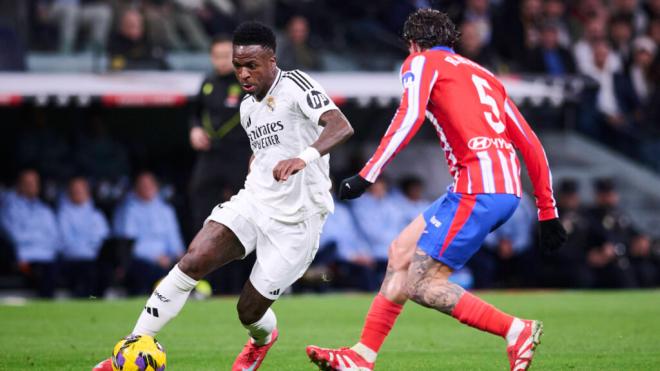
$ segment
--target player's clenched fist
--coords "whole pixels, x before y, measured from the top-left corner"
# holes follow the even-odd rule
[[[278,181],[286,181],[289,177],[291,175],[295,174],[306,167],[306,162],[299,158],[293,158],[291,159],[283,160],[277,163],[273,170],[273,177]]]
[[[339,190],[339,198],[342,200],[353,199],[358,197],[364,193],[365,191],[372,183],[363,178],[358,174],[353,176],[342,180]]]
[[[567,235],[566,231],[557,217],[552,219],[539,222],[539,236],[541,248],[546,251],[554,251],[560,248],[567,240]]]

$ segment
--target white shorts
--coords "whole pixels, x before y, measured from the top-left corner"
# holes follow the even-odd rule
[[[233,231],[245,249],[245,256],[256,250],[256,262],[251,272],[250,281],[257,291],[266,298],[276,300],[283,292],[303,275],[313,260],[319,247],[319,238],[327,214],[316,214],[299,223],[285,223],[271,218],[258,210],[254,204],[246,199],[250,196],[243,190],[229,201],[215,207],[206,221],[213,221],[224,225]]]

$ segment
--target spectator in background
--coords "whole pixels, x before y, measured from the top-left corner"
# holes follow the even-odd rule
[[[402,211],[395,199],[389,191],[388,180],[382,175],[367,191],[363,196],[351,202],[352,207],[359,230],[363,232],[371,250],[374,259],[376,264],[377,283],[381,283],[387,266],[388,252],[390,244],[395,240],[403,218]]]
[[[546,22],[556,25],[557,29],[559,45],[564,48],[569,48],[572,44],[572,40],[570,28],[566,14],[566,5],[565,0],[545,0],[543,4],[543,12]]]
[[[639,0],[611,0],[610,6],[611,14],[622,14],[628,16],[632,22],[634,33],[639,33],[643,32],[647,25],[648,21],[647,17],[642,8],[640,4]]]
[[[573,50],[578,72],[586,74],[594,69],[594,56],[593,45],[606,38],[606,23],[602,17],[593,17],[586,21],[582,36],[575,44]]]
[[[609,19],[609,37],[613,50],[621,61],[623,68],[627,68],[631,62],[632,54],[632,42],[634,35],[634,30],[631,16],[626,14],[616,14]]]
[[[90,30],[90,35],[86,49],[90,50],[101,51],[105,50],[112,21],[112,9],[106,1],[100,0],[38,0],[37,7],[37,18],[44,23],[56,23],[58,28],[59,36],[59,42],[58,51],[61,53],[70,53],[74,50],[79,29],[84,27]]]
[[[359,230],[349,207],[344,203],[336,202],[334,213],[327,218],[320,241],[320,246],[322,250],[335,248],[337,271],[337,283],[339,287],[370,291],[376,290],[380,282],[376,280],[376,276],[374,272],[375,262],[369,245]]]
[[[206,34],[200,21],[197,17],[197,13],[203,12],[205,8],[205,0],[151,0],[146,2],[145,11],[145,15],[149,39],[157,45],[168,50],[195,50],[199,51],[208,50],[210,43],[209,37]]]
[[[526,70],[531,72],[544,73],[554,76],[562,76],[568,74],[573,74],[576,72],[574,59],[570,51],[559,44],[559,27],[555,22],[547,21],[542,27],[540,41],[539,45],[528,52],[526,59]]]
[[[86,179],[82,177],[74,177],[69,182],[67,194],[62,198],[57,214],[58,222],[62,238],[62,254],[64,266],[64,274],[67,279],[68,287],[75,297],[86,297],[95,294],[97,278],[96,274],[97,270],[96,261],[98,253],[105,239],[109,233],[109,227],[103,214],[95,208],[91,199],[89,185]]]
[[[165,69],[164,53],[162,49],[152,45],[145,34],[143,16],[137,9],[128,8],[122,15],[120,20],[119,31],[111,38],[109,47],[110,63],[110,69],[118,70]]]
[[[230,36],[219,36],[214,39],[210,52],[210,58],[215,70],[207,75],[200,86],[190,122],[189,140],[192,147],[198,153],[190,184],[191,210],[193,214],[193,230],[198,230],[214,206],[227,200],[242,188],[248,169],[248,165],[251,154],[249,142],[241,126],[238,109],[242,98],[242,91],[235,77],[232,62],[232,44]]]
[[[467,0],[465,3],[465,7],[462,13],[460,23],[469,23],[474,25],[479,42],[480,45],[486,45],[491,44],[493,32],[493,17],[490,8],[490,0]]]
[[[492,71],[496,70],[496,57],[488,44],[483,44],[480,37],[477,24],[472,22],[464,22],[460,27],[461,36],[457,48],[457,52],[463,56],[470,59]]]
[[[0,210],[0,223],[9,237],[14,248],[20,271],[25,274],[32,286],[36,288],[40,297],[52,298],[54,296],[56,273],[56,256],[60,246],[60,236],[55,215],[51,209],[39,199],[40,187],[40,176],[35,170],[26,169],[19,174],[15,191],[6,195]]]
[[[133,295],[149,293],[153,289],[153,285],[168,272],[173,265],[183,254],[184,248],[176,215],[174,209],[162,200],[159,194],[159,186],[153,174],[149,172],[141,172],[135,180],[134,196],[128,198],[116,220],[115,233],[119,236],[134,239],[133,260],[127,273],[129,285],[129,293]]]
[[[294,16],[287,22],[285,37],[278,48],[278,65],[285,70],[301,69],[308,70],[319,70],[321,67],[321,61],[316,52],[311,46],[309,42],[309,25],[307,19],[302,16]]]
[[[631,239],[637,232],[633,229],[631,218],[618,208],[619,196],[611,179],[604,178],[594,181],[595,201],[595,206],[588,211],[590,225],[587,256],[587,265],[590,270],[591,287],[600,288],[631,288],[636,286],[635,275],[627,255]]]
[[[649,37],[638,37],[634,42],[632,48],[632,62],[629,69],[621,71],[614,76],[615,91],[617,103],[621,110],[627,121],[634,123],[636,127],[641,128],[645,119],[645,109],[648,104],[650,96],[654,89],[654,84],[652,80],[652,67],[656,52],[656,45]]]
[[[626,145],[630,143],[627,137],[624,141],[621,136],[628,137],[631,133],[630,123],[626,122],[616,99],[614,83],[614,75],[621,71],[620,61],[611,50],[609,45],[605,39],[593,42],[593,56],[594,64],[591,70],[584,71],[586,74],[598,82],[599,86],[595,104],[597,113],[596,122],[600,130],[602,139],[611,146],[625,151],[627,149]]]
[[[542,0],[521,0],[519,7],[514,14],[502,16],[499,20],[499,25],[495,30],[494,40],[497,44],[497,49],[498,53],[514,66],[519,67],[523,63],[527,50],[531,49],[537,46],[540,38],[538,27],[541,23],[543,15]]]
[[[543,280],[545,284],[551,287],[574,288],[588,288],[591,284],[590,272],[586,262],[586,248],[588,243],[590,223],[585,213],[579,193],[579,185],[575,179],[565,179],[559,184],[557,201],[560,220],[567,232],[567,241],[563,247],[556,252],[543,257]]]
[[[603,1],[604,0],[578,0],[576,4],[572,4],[569,14],[569,21],[574,34],[574,40],[576,36],[585,36],[591,20],[595,19],[604,20],[608,17],[608,10]]]
[[[533,286],[536,282],[533,249],[532,231],[536,217],[536,212],[534,204],[527,195],[523,194],[519,205],[511,217],[502,225],[487,236],[484,242],[485,249],[480,249],[470,261],[470,268],[473,273],[475,288],[490,288],[498,286],[512,287]]]

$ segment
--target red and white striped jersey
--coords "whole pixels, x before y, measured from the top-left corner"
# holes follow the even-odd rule
[[[411,54],[401,67],[401,79],[404,91],[400,105],[376,152],[361,171],[360,176],[373,183],[393,157],[406,146],[419,129],[426,118],[432,123],[440,140],[454,183],[454,192],[471,194],[498,193],[521,195],[520,165],[516,152],[517,148],[522,155],[532,180],[540,221],[558,217],[552,190],[552,177],[543,148],[538,138],[508,96],[501,82],[489,71],[472,61],[457,54],[447,47],[437,47],[418,53]]]

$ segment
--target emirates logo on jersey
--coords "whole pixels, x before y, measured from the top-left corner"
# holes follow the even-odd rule
[[[472,150],[484,150],[490,148],[493,142],[494,141],[490,138],[486,137],[472,137],[468,142],[468,147]]]

